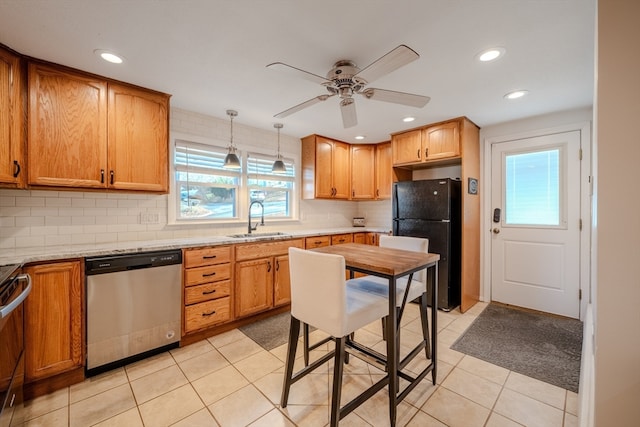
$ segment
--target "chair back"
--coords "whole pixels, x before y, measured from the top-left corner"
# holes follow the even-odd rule
[[[345,261],[343,256],[330,254],[326,254],[290,247],[289,252],[290,284],[291,288],[291,314],[299,320],[322,330],[334,336],[339,336],[344,327],[347,308],[345,276]]]
[[[379,241],[379,246],[384,247],[403,250],[428,253],[428,248],[429,240],[425,238],[402,236],[397,236],[381,235]],[[422,270],[414,274],[413,279],[426,284],[425,270]]]

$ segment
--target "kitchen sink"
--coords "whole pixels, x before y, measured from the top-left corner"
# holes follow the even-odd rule
[[[289,236],[289,234],[281,232],[265,232],[263,233],[246,233],[229,235],[226,237],[237,238],[263,238],[270,237],[285,236]]]

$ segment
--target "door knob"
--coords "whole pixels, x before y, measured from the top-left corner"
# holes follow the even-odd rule
[[[498,234],[500,233],[500,229],[499,228],[495,228],[492,230],[494,234]]]

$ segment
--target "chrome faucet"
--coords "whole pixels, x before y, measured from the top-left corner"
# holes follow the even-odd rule
[[[264,227],[264,206],[262,202],[260,201],[255,200],[250,203],[248,211],[248,234],[251,234],[252,231],[257,229],[258,225],[263,225]],[[259,204],[261,208],[261,219],[260,223],[256,222],[255,226],[252,227],[251,222],[252,222],[251,209],[254,204]]]

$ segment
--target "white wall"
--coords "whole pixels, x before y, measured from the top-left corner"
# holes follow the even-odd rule
[[[596,146],[595,197],[595,275],[592,287],[592,297],[595,315],[595,369],[594,426],[639,426],[640,420],[640,264],[638,259],[640,236],[640,199],[634,192],[634,183],[640,157],[640,134],[635,126],[640,117],[640,25],[640,2],[633,0],[608,1],[600,0],[598,4],[595,123]]]

